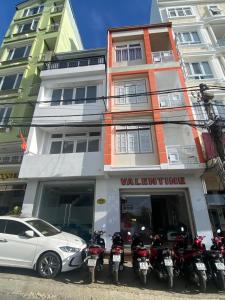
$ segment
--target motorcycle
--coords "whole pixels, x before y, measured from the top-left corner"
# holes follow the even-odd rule
[[[109,265],[110,271],[113,277],[113,281],[116,283],[118,283],[119,279],[119,271],[123,271],[124,267],[124,242],[122,236],[120,232],[115,232],[112,237],[112,245],[109,258]]]
[[[132,259],[132,263],[133,269],[135,274],[137,274],[142,284],[145,285],[147,284],[147,275],[149,271],[152,267],[151,267],[149,259],[149,252],[145,246],[144,245],[143,241],[138,233],[136,233],[133,235],[131,247]],[[142,227],[141,230],[145,230],[145,227]]]
[[[87,264],[89,272],[89,278],[90,282],[95,282],[96,275],[95,273],[100,271],[103,270],[104,259],[105,247],[105,242],[103,238],[101,236],[105,233],[102,231],[95,231],[93,235],[91,240],[91,244],[88,246],[87,253],[87,257],[84,259]]]
[[[207,251],[205,257],[207,268],[207,274],[209,279],[212,279],[218,288],[219,289],[224,291],[225,289],[225,282],[224,278],[225,274],[225,268],[223,255],[224,251],[223,242],[223,237],[219,237],[220,230],[216,230],[218,235],[213,238],[212,241],[212,245],[210,249],[210,251]]]
[[[173,261],[173,257],[174,253],[173,250],[171,250],[165,247],[163,247],[163,244],[159,235],[155,235],[150,250],[151,255],[150,256],[150,261],[153,268],[156,273],[157,277],[161,280],[167,281],[168,285],[168,288],[172,290],[174,282]]]
[[[198,286],[201,292],[205,292],[206,290],[207,275],[206,272],[206,266],[204,262],[205,246],[202,242],[204,238],[203,236],[195,236],[193,243],[189,248],[186,244],[185,239],[186,238],[185,234],[180,234],[177,239],[177,242],[174,248],[175,258],[175,265],[176,273],[180,275],[181,274],[190,282]]]

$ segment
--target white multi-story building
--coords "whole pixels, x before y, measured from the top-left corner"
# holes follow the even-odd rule
[[[211,88],[214,93],[214,100],[215,104],[214,109],[216,115],[223,119],[225,118],[225,91],[220,88],[225,86],[225,2],[222,0],[199,0],[177,1],[154,0],[152,6],[150,23],[161,22],[172,22],[174,34],[175,35],[183,69],[185,74],[186,84],[189,87],[197,86],[201,83],[207,84]],[[204,177],[207,195],[206,196],[213,230],[220,226],[225,232],[225,216],[224,185],[221,179],[218,175],[218,170],[210,168],[205,172]],[[204,146],[206,162],[217,155],[214,150],[212,141],[210,140],[207,131],[202,130],[202,144]],[[207,119],[204,108],[199,106],[196,99],[190,91],[189,95],[194,106],[195,120]],[[210,161],[207,166],[211,167],[215,164]]]
[[[98,97],[104,96],[106,92],[105,59],[105,49],[95,49],[70,53],[59,54],[52,61],[44,63],[44,69],[40,74],[42,81],[32,122],[32,127],[29,133],[27,150],[24,156],[19,176],[27,181],[27,186],[22,211],[23,215],[32,216],[38,216],[50,222],[74,233],[78,233],[87,240],[92,229],[94,204],[95,182],[98,177],[103,175],[102,127],[96,127],[95,123],[101,124],[106,105],[102,99],[98,100]]]

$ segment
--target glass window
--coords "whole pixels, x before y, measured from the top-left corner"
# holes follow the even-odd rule
[[[63,94],[63,100],[68,100],[64,102],[65,101],[61,102],[65,105],[67,105],[72,104],[73,94],[73,89],[64,89]],[[70,100],[72,101],[67,101]]]
[[[191,7],[181,7],[179,8],[172,8],[168,9],[168,16],[171,17],[181,17],[192,16],[193,14]]]
[[[61,153],[61,151],[62,141],[55,141],[51,143],[50,155],[51,154],[57,154]]]
[[[3,123],[5,126],[8,122],[11,114],[12,108],[10,107],[3,107],[5,108],[1,108],[0,111],[0,122],[1,126]]]
[[[213,74],[209,64],[208,62],[195,62],[193,63],[185,63],[186,73],[187,71],[188,78],[199,79],[204,79],[213,78]]]
[[[24,235],[25,231],[30,230],[30,228],[24,224],[20,222],[11,220],[8,220],[6,226],[5,232],[6,234],[17,235]]]
[[[79,153],[86,152],[87,150],[87,140],[78,140],[76,146],[76,152]]]
[[[81,88],[76,88],[76,90],[75,103],[79,104],[83,104],[84,103],[85,93],[85,88],[83,87],[79,87]]]
[[[60,233],[61,231],[56,228],[53,226],[42,220],[38,219],[34,220],[30,220],[25,222],[29,224],[33,227],[43,235],[46,236],[52,236]]]
[[[56,89],[54,90],[53,90],[51,102],[51,106],[55,106],[60,105],[61,97],[62,93],[62,89]]]
[[[0,233],[4,233],[5,232],[6,220],[0,220]]]
[[[5,77],[4,78],[3,84],[2,85],[1,90],[9,90],[14,89],[15,81],[16,83],[17,74],[13,74],[15,75],[9,75]]]
[[[21,83],[21,82],[23,75],[24,74],[18,74],[16,81],[16,83],[14,87],[14,89],[18,89]]]
[[[88,143],[88,152],[98,152],[99,150],[99,139],[95,139],[97,140],[89,140]]]
[[[25,52],[26,47],[22,47],[20,48],[16,48],[14,52],[13,59],[15,59],[23,57]]]
[[[88,86],[87,89],[87,98],[90,98],[90,100],[87,100],[87,103],[96,103],[97,91],[97,87],[95,86]]]
[[[144,103],[148,101],[147,96],[145,95],[139,95],[135,96],[135,94],[147,93],[146,92],[146,87],[145,80],[140,80],[136,81],[130,81],[118,83],[116,83],[115,90],[115,95],[121,96],[119,95],[124,95],[124,97],[120,97],[115,99],[115,103],[119,105],[120,104],[129,104]]]
[[[64,141],[63,146],[63,153],[73,153],[73,149],[74,143],[73,141]]]
[[[142,59],[142,55],[141,46],[140,44],[127,44],[129,45],[116,46],[115,50],[116,52],[116,62],[127,61],[131,61],[138,60]]]

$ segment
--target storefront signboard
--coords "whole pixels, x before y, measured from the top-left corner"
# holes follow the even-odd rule
[[[102,198],[98,198],[100,199],[97,199],[97,204],[102,205],[106,203],[106,199]]]
[[[121,178],[121,183],[123,186],[134,185],[175,185],[182,185],[186,184],[185,179],[185,177],[146,177],[136,178],[129,177],[125,178]]]
[[[12,172],[7,172],[3,173],[0,173],[0,180],[4,180],[17,179],[18,177],[18,173]]]

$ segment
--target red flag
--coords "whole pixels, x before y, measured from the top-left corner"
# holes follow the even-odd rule
[[[23,135],[21,130],[19,130],[19,135],[21,139],[21,149],[24,153],[26,151],[27,147],[27,143]]]

